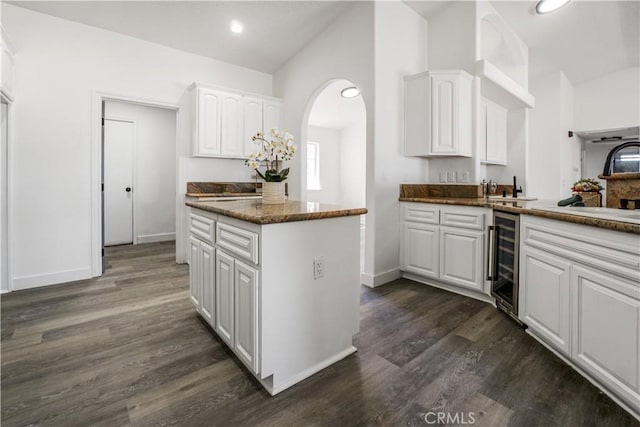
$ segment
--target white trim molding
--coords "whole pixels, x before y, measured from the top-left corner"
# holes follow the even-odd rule
[[[176,232],[172,232],[168,233],[161,233],[146,235],[137,235],[137,243],[149,243],[153,242],[172,241],[176,239]]]
[[[12,291],[21,290],[75,281],[87,279],[91,277],[91,266],[87,266],[82,268],[49,273],[18,277],[14,278]]]
[[[373,288],[385,284],[402,277],[402,273],[399,268],[395,268],[379,274],[372,275],[365,273],[361,273],[361,284]]]
[[[101,125],[103,101],[116,101],[169,109],[180,112],[180,105],[174,102],[144,98],[95,88],[92,93],[91,104],[91,161],[90,166],[91,176],[90,180],[91,186],[91,258],[90,277],[97,277],[102,275],[102,199],[101,195],[102,173],[102,132]],[[181,142],[176,131],[176,153],[180,153]],[[176,227],[183,220],[180,214],[176,219]],[[176,174],[176,188],[179,184],[179,170]],[[175,164],[179,167],[178,160]]]

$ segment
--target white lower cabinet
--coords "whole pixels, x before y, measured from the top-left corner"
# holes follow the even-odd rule
[[[435,279],[449,285],[468,290],[487,295],[489,291],[484,272],[485,248],[485,236],[484,227],[487,210],[476,207],[442,206],[420,203],[403,202],[402,206],[401,263],[401,271],[428,279]]]
[[[446,227],[440,227],[440,278],[453,284],[480,292],[484,291],[483,262],[483,232]]]
[[[565,260],[525,246],[520,254],[521,264],[520,273],[521,281],[527,286],[520,286],[520,293],[519,297],[520,305],[519,309],[520,317],[528,327],[547,340],[553,346],[562,353],[568,356],[570,352],[570,338],[569,334],[570,320],[570,264]]]
[[[411,272],[426,277],[439,278],[439,228],[438,226],[409,222],[405,222],[403,229],[402,267],[403,271]]]
[[[640,409],[640,286],[622,279],[612,277],[582,266],[575,266],[572,277],[573,315],[572,323],[573,339],[572,358],[574,362],[629,402],[635,402],[636,410]]]
[[[521,219],[521,232],[522,240],[520,263],[520,319],[528,326],[531,333],[565,356],[585,374],[622,401],[640,416],[640,279],[640,254],[637,235],[523,215]]]
[[[234,339],[234,264],[234,258],[219,250],[216,251],[216,279],[215,283],[216,305],[216,310],[215,329],[218,334],[228,345],[233,347]]]
[[[190,290],[190,299],[198,311],[200,311],[200,303],[202,296],[202,291],[203,285],[201,272],[201,268],[200,245],[201,241],[193,236],[190,236],[189,241],[190,282],[189,284]]]
[[[258,373],[257,355],[258,343],[258,337],[257,333],[258,329],[258,312],[257,308],[258,294],[258,274],[257,270],[241,262],[236,260],[234,269],[235,327],[235,331],[234,348],[239,358],[256,373]]]
[[[259,271],[257,265],[252,266],[250,261],[256,258],[259,235],[255,228],[243,229],[236,220],[233,224],[221,223],[208,213],[199,211],[193,213],[190,227],[189,246],[190,281],[190,299],[199,313],[246,366],[255,373],[259,373],[259,315]],[[229,241],[236,241],[236,245],[229,245]],[[221,230],[234,232],[225,234]]]
[[[209,324],[213,325],[214,314],[214,301],[213,286],[215,266],[215,252],[213,246],[190,235],[190,299],[198,311]]]

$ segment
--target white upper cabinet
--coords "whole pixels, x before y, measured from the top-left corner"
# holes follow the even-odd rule
[[[221,110],[222,101],[220,92],[204,88],[196,88],[196,98],[197,105],[195,117],[195,126],[193,138],[195,156],[218,156],[221,152],[221,134],[220,130]]]
[[[472,132],[473,128],[472,117],[472,94],[473,76],[461,70],[453,71],[430,71],[411,76],[405,77],[405,156],[453,156],[472,157]]]
[[[244,154],[244,124],[243,120],[244,112],[243,99],[242,95],[223,93],[221,96],[222,101],[221,118],[221,153],[223,156],[236,157],[242,157]]]
[[[256,133],[263,130],[263,100],[256,97],[245,97],[244,110],[244,114],[245,118],[244,123],[244,153],[247,157],[253,152],[257,151],[258,145],[250,139],[256,134]]]
[[[481,161],[486,164],[507,165],[507,132],[508,110],[500,105],[483,98],[481,101],[480,120],[480,145]]]
[[[271,100],[265,100],[263,104],[263,127],[265,135],[269,135],[272,129],[283,129],[283,106],[282,102]]]
[[[241,159],[248,157],[250,153],[256,151],[256,145],[251,141],[251,137],[260,130],[266,133],[273,128],[282,129],[283,109],[283,103],[277,99],[246,94],[237,91],[220,89],[200,84],[195,84],[190,88],[195,94],[195,100],[191,101],[195,106],[195,110],[191,116],[192,126],[193,157],[216,157]]]

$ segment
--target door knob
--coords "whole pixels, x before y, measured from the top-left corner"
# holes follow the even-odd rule
[[[127,192],[131,192],[131,187],[126,187],[125,191]]]

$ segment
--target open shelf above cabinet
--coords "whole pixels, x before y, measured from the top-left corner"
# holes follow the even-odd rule
[[[476,64],[476,76],[481,78],[481,92],[482,96],[508,109],[523,108],[534,108],[536,99],[521,86],[488,60],[478,60]]]

